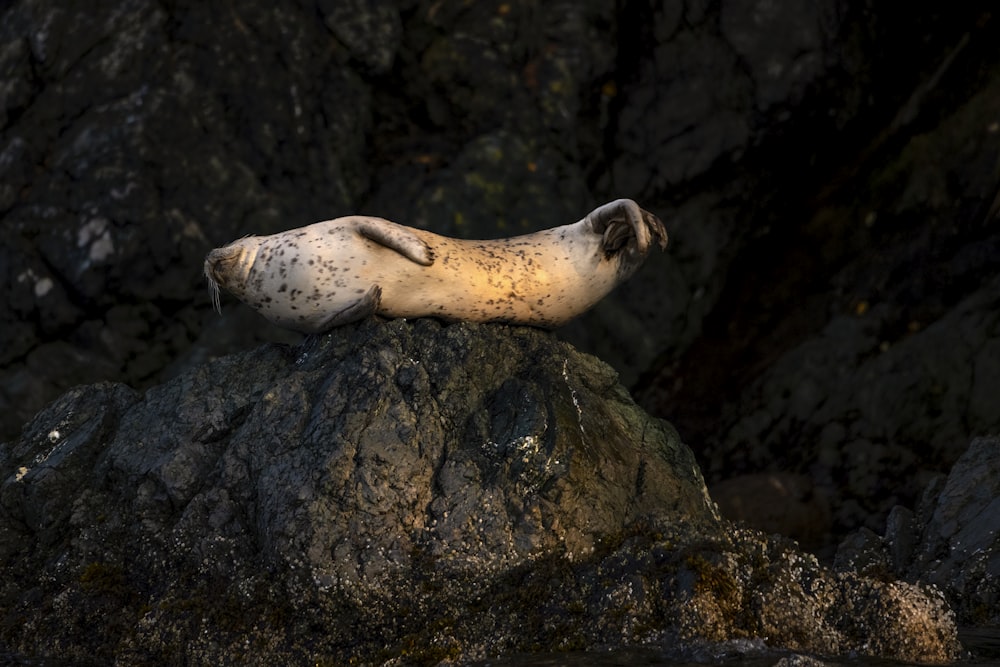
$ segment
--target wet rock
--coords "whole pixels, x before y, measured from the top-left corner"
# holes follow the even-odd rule
[[[916,585],[878,581],[828,570],[789,543],[729,527],[718,518],[691,453],[668,424],[648,416],[634,404],[609,367],[538,330],[492,325],[386,322],[370,319],[293,346],[272,345],[208,362],[142,394],[116,383],[77,387],[37,415],[16,441],[0,446],[0,529],[2,556],[0,642],[26,655],[128,662],[358,662],[467,660],[496,654],[643,644],[669,647],[765,637],[769,646],[834,654],[853,652],[910,660],[943,660],[955,655],[954,625],[939,596]]]
[[[223,320],[211,315],[200,266],[206,250],[246,233],[266,233],[356,211],[470,236],[500,235],[569,222],[611,197],[633,196],[668,222],[671,250],[561,335],[613,362],[627,386],[640,378],[671,397],[645,404],[682,425],[712,479],[776,469],[812,477],[817,489],[832,491],[835,532],[880,526],[890,507],[913,498],[933,474],[947,470],[971,436],[995,430],[996,348],[992,336],[997,256],[996,13],[984,2],[930,13],[833,1],[816,4],[699,2],[387,2],[273,6],[245,0],[221,6],[200,3],[101,2],[78,8],[22,0],[4,5],[0,29],[0,387],[0,439],[12,438],[36,411],[71,386],[107,379],[143,390],[192,375],[215,357],[283,336],[234,305]],[[199,499],[201,453],[180,448],[185,456],[152,467],[141,497],[168,517]],[[104,601],[131,608],[136,568],[113,565],[77,568],[87,593],[128,593]],[[881,567],[897,569],[914,534],[900,513]],[[180,651],[193,629],[142,625],[164,651]],[[245,504],[218,496],[212,525],[227,526]],[[197,541],[205,557],[228,558],[224,541]],[[229,624],[244,598],[212,617]],[[703,410],[711,430],[682,417]],[[654,363],[666,375],[642,373]]]
[[[450,572],[485,578],[556,552],[570,562],[588,557],[603,542],[639,523],[717,522],[691,455],[668,426],[644,416],[627,397],[610,369],[533,329],[368,322],[297,348],[271,347],[217,361],[139,396],[119,384],[72,391],[35,419],[5,458],[9,466],[2,495],[6,529],[22,536],[5,542],[27,568],[40,549],[67,549],[59,586],[112,586],[145,601],[165,622],[190,594],[184,577],[207,577],[233,596],[271,570],[283,586],[302,587],[339,608],[374,605],[388,615],[400,613],[402,604],[427,604],[421,580]],[[62,641],[72,641],[77,620],[56,643],[34,646],[42,655]],[[408,581],[414,597],[394,591]],[[142,592],[129,589],[135,581],[145,581]]]

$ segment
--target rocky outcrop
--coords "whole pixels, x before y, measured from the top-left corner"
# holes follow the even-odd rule
[[[292,346],[273,345],[211,361],[143,394],[111,382],[75,388],[34,417],[17,440],[1,447],[0,528],[3,562],[1,643],[26,655],[139,663],[248,664],[434,662],[516,652],[646,644],[671,649],[741,638],[764,640],[768,646],[832,654],[852,652],[910,660],[946,660],[956,655],[955,627],[941,596],[917,584],[890,583],[826,569],[790,543],[726,525],[709,499],[693,456],[670,426],[637,408],[608,366],[537,330],[493,325],[387,322],[371,319]]]
[[[748,390],[740,407],[730,407],[729,415],[740,414],[726,428],[724,439],[703,452],[706,475],[719,476],[739,470],[780,467],[808,473],[810,490],[833,504],[836,534],[861,526],[878,531],[893,505],[915,507],[925,487],[942,463],[959,459],[971,433],[989,434],[1000,427],[1000,341],[995,334],[1000,324],[1000,276],[985,281],[928,325],[917,324],[887,341],[889,308],[883,304],[863,313],[836,317],[818,334],[779,358]]]
[[[865,572],[870,575],[928,582],[943,591],[962,624],[971,627],[996,626],[1000,621],[1000,493],[1000,440],[994,436],[974,439],[947,477],[938,477],[929,484],[916,511],[898,505],[890,513],[882,537],[868,529],[853,534],[839,547],[837,565],[844,570]]]
[[[990,64],[971,65],[979,33],[972,31],[942,58],[941,81],[962,76],[956,63],[967,62],[980,83],[937,112],[917,133],[871,150],[865,166],[833,183],[797,214],[787,193],[773,203],[778,219],[755,242],[743,269],[734,266],[727,288],[701,336],[678,361],[667,361],[635,391],[638,401],[654,414],[667,414],[688,440],[700,442],[698,457],[710,486],[746,475],[802,475],[828,504],[829,528],[822,553],[831,555],[841,537],[862,527],[881,532],[894,505],[915,509],[928,482],[936,475],[947,474],[972,439],[1000,431],[1000,349],[998,185],[1000,181],[1000,127],[991,119],[1000,102],[1000,71]],[[909,103],[930,105],[935,96],[917,91]],[[755,525],[766,526],[775,507],[762,508]],[[810,541],[814,523],[793,536]],[[754,503],[752,487],[745,503]],[[937,95],[955,90],[944,86]]]

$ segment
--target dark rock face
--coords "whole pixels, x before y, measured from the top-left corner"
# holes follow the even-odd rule
[[[999,428],[1000,346],[994,334],[1000,326],[1000,278],[990,279],[927,326],[919,324],[890,342],[885,339],[889,308],[882,304],[861,315],[841,315],[830,322],[823,331],[783,355],[754,384],[745,397],[741,416],[732,422],[704,465],[713,474],[781,465],[809,473],[817,488],[837,500],[835,516],[838,532],[860,524],[879,531],[891,506],[901,503],[913,507],[935,473],[934,462],[956,461],[967,444],[968,433],[990,433]]]
[[[271,571],[277,582],[351,605],[421,603],[420,579],[452,572],[483,576],[510,570],[540,556],[558,553],[572,561],[591,555],[599,544],[641,524],[670,526],[674,522],[718,523],[690,452],[667,425],[644,416],[618,385],[611,369],[532,329],[368,322],[298,348],[270,347],[210,363],[141,396],[118,384],[73,390],[40,414],[6,455],[10,471],[2,492],[7,555],[30,572],[50,554],[63,550],[63,564],[50,573],[64,586],[77,580],[82,595],[111,576],[136,603],[154,607],[154,617],[171,618],[170,604],[184,604],[195,575],[222,586],[228,596]],[[58,607],[40,614],[21,608],[40,625],[30,641],[39,654],[76,640],[74,623],[50,643],[45,637],[60,621]],[[392,589],[403,581],[416,588],[417,599]],[[49,602],[59,595],[37,579]]]
[[[1000,488],[1000,438],[975,438],[947,476],[936,478],[928,487],[916,513],[898,505],[890,514],[882,537],[866,529],[850,536],[839,548],[837,558],[842,570],[865,571],[874,576],[895,577],[931,583],[943,591],[962,624],[968,626],[996,626],[1000,619],[997,602],[1000,597]]]
[[[709,500],[692,454],[669,425],[646,415],[632,402],[609,367],[540,331],[503,326],[367,321],[295,347],[272,345],[205,364],[141,396],[123,385],[103,384],[73,389],[34,418],[17,442],[3,447],[0,523],[3,539],[3,644],[29,655],[148,662],[290,661],[427,662],[516,651],[559,650],[641,642],[677,648],[687,642],[766,637],[769,645],[836,654],[851,651],[910,660],[948,660],[957,650],[954,627],[940,597],[917,586],[833,574],[789,544],[770,541],[754,532],[727,529]]]
[[[364,136],[370,117],[369,95],[354,72],[336,67],[329,57],[326,28],[303,8],[207,8],[171,14],[159,3],[141,1],[54,10],[43,3],[21,2],[5,9],[0,33],[6,81],[17,82],[8,93],[0,162],[2,229],[11,238],[0,249],[6,307],[0,309],[0,365],[4,366],[4,435],[43,403],[73,384],[101,379],[124,380],[143,387],[198,336],[205,293],[198,269],[208,248],[252,228],[261,233],[346,210],[365,186]],[[274,77],[258,75],[279,57],[297,72]],[[290,208],[272,203],[287,198],[299,201]]]
[[[697,442],[696,452],[710,486],[735,477],[778,474],[804,475],[829,503],[831,520],[822,553],[830,555],[840,537],[862,526],[881,532],[893,506],[916,507],[928,482],[951,468],[972,438],[1000,430],[997,329],[1000,241],[997,223],[997,185],[1000,181],[1000,126],[994,121],[1000,90],[996,59],[980,51],[999,23],[969,21],[969,30],[941,47],[932,75],[902,97],[891,118],[861,156],[813,188],[801,182],[808,170],[782,174],[782,184],[755,219],[763,224],[729,267],[729,279],[693,344],[675,359],[667,359],[635,390],[639,402],[655,414],[667,414],[689,442]],[[795,192],[811,193],[803,202]]]

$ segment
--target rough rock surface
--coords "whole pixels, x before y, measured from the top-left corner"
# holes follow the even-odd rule
[[[947,477],[938,477],[930,483],[916,512],[897,505],[890,514],[882,537],[872,531],[863,530],[851,535],[839,548],[837,556],[838,566],[847,571],[862,571],[874,576],[900,578],[931,583],[944,593],[964,626],[997,626],[1000,622],[1000,470],[1000,438],[990,437],[974,439]]]
[[[931,478],[948,469],[940,464],[959,459],[971,433],[996,433],[1000,424],[1000,275],[987,279],[938,318],[926,324],[916,323],[896,340],[887,341],[888,306],[879,305],[860,315],[841,315],[830,321],[822,331],[783,355],[747,391],[734,421],[726,426],[723,442],[712,442],[711,454],[705,452],[706,475],[731,475],[740,470],[775,469],[794,470],[808,475],[816,491],[836,500],[835,532],[863,525],[874,531],[881,528],[891,507],[902,504],[913,508]]]
[[[294,347],[274,345],[212,361],[142,395],[122,385],[107,383],[75,388],[37,415],[17,441],[0,447],[2,558],[0,643],[26,655],[134,663],[251,664],[379,663],[391,660],[422,664],[521,651],[551,651],[642,643],[670,647],[743,638],[767,641],[768,646],[831,654],[860,653],[906,660],[947,660],[958,654],[955,626],[940,594],[921,586],[834,573],[786,541],[728,527],[716,514],[690,451],[670,426],[637,408],[608,366],[541,331],[506,326],[366,321]]]
[[[824,554],[830,554],[840,537],[862,526],[880,531],[894,505],[915,508],[928,481],[950,469],[971,439],[1000,431],[1000,306],[1000,121],[1000,63],[982,50],[1000,25],[994,18],[973,24],[940,52],[931,74],[902,99],[898,111],[858,159],[811,189],[790,176],[759,213],[760,230],[728,269],[728,279],[696,341],[677,358],[666,357],[635,392],[640,403],[654,414],[667,414],[689,442],[699,442],[696,452],[710,486],[735,477],[775,474],[804,475],[831,509]],[[811,193],[804,203],[792,192],[798,187]],[[757,524],[771,520],[768,509]]]

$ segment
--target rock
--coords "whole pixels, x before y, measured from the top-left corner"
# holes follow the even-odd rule
[[[720,26],[724,37],[746,64],[754,84],[757,108],[766,112],[774,104],[795,103],[803,97],[805,88],[824,73],[824,62],[832,51],[842,20],[839,15],[842,3],[832,0],[805,5],[789,0],[776,2],[723,2],[720,11]],[[769,39],[768,35],[784,35],[782,40]]]
[[[174,14],[154,1],[102,2],[86,8],[58,8],[29,0],[4,6],[0,42],[9,46],[0,53],[0,92],[7,93],[0,160],[0,229],[6,239],[0,250],[0,362],[5,388],[0,394],[0,437],[7,438],[43,405],[73,385],[108,379],[145,387],[199,336],[209,300],[199,270],[207,250],[253,230],[259,234],[286,228],[288,219],[310,222],[344,209],[367,187],[362,149],[370,105],[355,73],[328,67],[329,33],[308,9],[240,6],[229,12],[198,4]],[[60,356],[74,361],[40,373],[31,355],[54,343],[73,348]],[[275,207],[276,198],[291,204]]]
[[[76,384],[88,386],[78,398],[100,402],[92,383],[110,380],[156,396],[169,378],[191,382],[213,358],[284,336],[238,306],[227,305],[225,320],[212,314],[200,269],[206,250],[247,233],[265,233],[358,211],[467,236],[502,235],[570,222],[604,200],[633,196],[668,222],[672,247],[619,291],[559,335],[611,362],[629,387],[639,380],[664,399],[643,402],[683,430],[712,481],[769,471],[808,476],[831,499],[832,540],[863,525],[879,530],[893,505],[911,505],[933,475],[947,471],[973,435],[996,431],[998,378],[996,329],[998,90],[994,51],[999,23],[984,3],[934,13],[841,0],[817,3],[653,2],[522,3],[354,2],[305,4],[100,2],[83,7],[19,0],[0,9],[0,440],[12,439],[36,411]],[[200,502],[205,450],[178,436],[176,447],[141,440],[165,458],[149,470],[140,500],[169,517]],[[169,562],[193,562],[163,548],[133,567],[76,569],[92,592],[163,571]],[[899,512],[876,562],[895,573],[919,541],[915,523]],[[227,527],[256,492],[230,496],[211,501],[213,525]],[[120,390],[106,417],[112,425],[132,393]],[[100,472],[98,489],[118,489],[118,477]],[[549,533],[518,540],[548,549]],[[143,609],[129,588],[121,607]],[[167,647],[166,636],[133,645]],[[52,539],[51,526],[32,527]]]
[[[614,166],[613,179],[627,191],[646,191],[661,192],[702,175],[717,161],[745,149],[751,138],[750,116],[753,105],[752,83],[732,49],[711,30],[684,30],[665,43],[657,45],[652,59],[645,61],[639,83],[628,91],[619,120],[620,134],[615,141],[621,152]],[[655,117],[658,123],[643,123],[642,117]]]
[[[291,346],[273,345],[211,361],[141,395],[118,383],[76,387],[33,418],[17,441],[0,446],[0,530],[2,553],[0,643],[27,656],[111,662],[300,664],[305,662],[432,663],[502,654],[641,644],[674,648],[742,638],[764,640],[772,647],[838,655],[855,652],[904,660],[948,660],[957,653],[954,624],[940,597],[918,585],[878,581],[828,570],[786,541],[727,526],[717,515],[691,453],[670,426],[641,412],[607,366],[538,330],[503,326],[369,320]]]
[[[849,536],[838,552],[838,558],[853,552],[853,560],[878,561],[882,575],[932,583],[943,592],[964,626],[995,626],[1000,620],[1000,483],[1000,439],[993,437],[975,438],[944,480],[931,483],[916,514],[904,508],[894,508],[882,538],[868,531],[863,546],[855,535]]]
[[[356,59],[375,75],[385,74],[391,67],[401,41],[402,25],[398,8],[387,0],[378,0],[374,2],[335,2],[328,0],[322,0],[318,5],[326,27],[346,46],[352,57]]]
[[[808,474],[813,488],[830,500],[833,535],[846,535],[861,526],[881,532],[892,506],[913,506],[937,469],[958,458],[970,433],[988,433],[1000,426],[1000,412],[984,407],[999,395],[994,368],[995,329],[1000,322],[997,300],[1000,278],[994,275],[925,327],[914,327],[890,343],[884,338],[891,312],[882,305],[858,315],[842,315],[829,322],[821,332],[788,351],[745,390],[740,403],[728,406],[728,422],[721,441],[712,440],[701,454],[707,478],[714,479],[761,467]]]
[[[697,455],[710,486],[735,476],[773,473],[809,476],[812,487],[829,498],[832,522],[821,553],[831,552],[845,536],[863,526],[880,533],[893,506],[915,507],[930,478],[948,472],[971,439],[1000,429],[997,295],[1000,288],[1000,226],[996,225],[1000,154],[1000,126],[991,120],[1000,102],[1000,69],[977,55],[996,39],[1000,22],[993,20],[949,34],[949,26],[974,25],[982,9],[970,7],[966,16],[905,13],[882,14],[870,27],[898,55],[900,40],[918,25],[941,25],[921,33],[941,37],[925,75],[909,80],[869,145],[839,169],[814,171],[808,164],[827,165],[839,148],[830,145],[812,162],[799,152],[823,142],[824,131],[815,127],[786,164],[775,144],[750,131],[780,182],[774,196],[740,200],[735,180],[730,201],[742,202],[731,215],[755,238],[743,240],[725,224],[715,224],[709,239],[717,241],[727,229],[741,249],[735,262],[708,265],[728,275],[719,293],[707,272],[695,277],[692,263],[681,260],[681,276],[705,288],[700,305],[709,309],[688,347],[668,348],[633,392],[651,413],[667,416],[689,441],[700,443]],[[786,10],[786,2],[720,4],[722,31],[754,82],[755,107],[763,114],[781,114],[785,103],[771,104],[771,94],[794,96],[832,85],[822,72],[828,57],[843,58],[834,68],[849,71],[868,57],[847,47],[849,43],[868,51],[853,19],[827,2]],[[699,237],[705,216],[688,217],[680,243],[695,242],[698,256],[718,259],[723,255]],[[852,89],[867,77],[877,98],[882,75],[901,83],[905,67],[860,71]],[[789,40],[773,45],[747,26],[784,24]],[[799,43],[803,69],[797,74],[789,62],[774,53]],[[835,116],[853,107],[846,98],[828,107]],[[802,120],[801,110],[788,117],[792,127]],[[692,299],[685,310],[695,313],[700,301]],[[649,178],[651,166],[635,168]],[[752,161],[753,148],[740,162]],[[675,244],[672,253],[689,253]],[[689,136],[677,133],[675,145]]]

